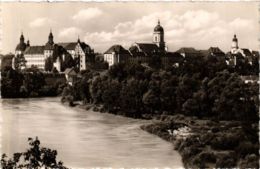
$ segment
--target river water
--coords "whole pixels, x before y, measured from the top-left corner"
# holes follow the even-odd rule
[[[183,166],[180,155],[173,149],[173,145],[163,140],[140,129],[140,125],[148,123],[145,121],[127,118],[110,114],[87,111],[77,108],[72,108],[61,104],[58,98],[35,98],[31,99],[0,99],[0,128],[1,132],[0,139],[1,143],[0,152],[5,153],[9,155],[15,152],[22,152],[28,147],[27,138],[38,136],[41,142],[41,145],[58,151],[58,160],[63,161],[65,166],[76,168],[109,167],[118,168],[122,167],[127,168],[135,168],[139,167],[152,168],[163,168],[167,167],[174,168],[180,168]]]

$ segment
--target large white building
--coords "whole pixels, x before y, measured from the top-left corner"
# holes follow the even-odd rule
[[[91,54],[92,56],[94,52],[90,47],[90,46],[83,42],[80,42],[79,38],[77,42],[61,43],[54,43],[54,38],[52,32],[50,32],[47,43],[43,46],[30,46],[29,41],[28,41],[27,45],[24,41],[24,38],[23,33],[20,38],[20,42],[17,46],[15,50],[15,57],[19,57],[19,55],[23,55],[26,61],[26,67],[29,68],[33,66],[43,70],[45,69],[45,65],[47,58],[51,58],[54,67],[59,71],[65,70],[66,69],[62,66],[68,57],[72,57],[72,59],[69,59],[74,61],[79,70],[84,70],[86,69],[86,65],[87,59]]]

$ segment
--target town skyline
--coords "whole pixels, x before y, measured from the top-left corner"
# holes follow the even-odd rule
[[[111,4],[85,3],[72,4],[68,3],[59,4],[55,3],[50,4],[46,3],[39,5],[36,3],[28,3],[22,5],[18,3],[10,4],[4,3],[2,14],[8,17],[3,17],[2,23],[3,27],[2,34],[2,53],[14,52],[15,47],[19,41],[19,38],[22,31],[26,41],[29,39],[32,45],[41,45],[46,43],[51,28],[54,36],[54,42],[76,42],[78,38],[90,45],[98,52],[103,53],[113,44],[119,44],[127,48],[136,42],[151,42],[153,29],[159,19],[165,30],[165,41],[169,51],[175,51],[182,47],[193,47],[197,49],[207,49],[212,46],[217,46],[226,52],[230,50],[231,39],[235,33],[238,36],[240,47],[254,49],[258,49],[257,31],[258,27],[257,15],[253,14],[258,12],[257,5],[254,8],[255,3],[245,4],[247,7],[242,9],[240,5],[225,3],[225,5],[220,3],[215,4],[215,11],[210,9],[214,6],[211,4],[201,4],[197,3],[192,7],[190,3],[185,3],[179,4],[173,3],[168,6],[176,6],[170,11],[166,3],[160,3],[157,8],[152,4],[139,4],[144,11],[141,15],[138,9],[132,9],[138,12],[125,17],[116,14],[127,6],[134,7],[139,3],[129,3],[128,1],[127,5],[123,3],[118,3],[114,4],[123,8],[118,9],[113,13],[108,12],[114,8]],[[73,10],[66,13],[73,13],[66,19],[73,22],[62,22],[66,17],[57,16],[59,12],[65,10],[68,5],[73,5]],[[30,7],[34,10],[40,10],[36,16],[32,16],[24,11]],[[57,12],[53,14],[48,13],[43,9],[51,9],[57,7]],[[17,13],[9,16],[11,9],[16,9]],[[147,11],[143,7],[148,5],[153,8]],[[229,14],[225,12],[231,5],[233,6]],[[11,28],[11,23],[17,23],[17,27]],[[180,10],[175,10],[181,5],[185,7]],[[222,16],[224,11],[226,17]],[[241,9],[241,12],[234,12]],[[101,22],[94,22],[98,19]],[[18,20],[19,13],[21,17]]]

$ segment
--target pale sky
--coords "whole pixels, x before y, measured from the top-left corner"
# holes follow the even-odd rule
[[[258,11],[259,3],[253,2],[184,2],[106,2],[102,3],[90,2],[63,2],[49,3],[45,2],[37,3],[22,3],[1,3],[2,13],[2,30],[1,37],[2,41],[1,48],[2,53],[14,52],[15,48],[18,43],[22,30],[26,40],[29,38],[31,45],[44,45],[47,41],[50,29],[52,29],[55,43],[62,42],[75,42],[79,35],[82,42],[83,40],[98,52],[104,52],[111,46],[115,44],[120,44],[127,48],[135,42],[152,42],[152,37],[153,29],[156,25],[159,18],[165,32],[165,41],[169,51],[175,51],[181,47],[194,47],[197,49],[207,49],[211,46],[217,46],[225,52],[229,51],[234,32],[236,33],[239,41],[239,47],[257,50],[259,46],[258,38],[259,36],[259,25],[258,20],[260,15]]]

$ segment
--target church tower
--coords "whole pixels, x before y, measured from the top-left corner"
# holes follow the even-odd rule
[[[238,49],[239,49],[238,44],[238,40],[236,36],[236,34],[235,34],[232,41],[231,48],[231,53],[233,54],[237,53]]]
[[[52,31],[50,30],[49,36],[48,37],[48,41],[45,45],[44,50],[44,56],[46,60],[48,57],[52,56],[54,48],[54,44]]]
[[[158,23],[157,25],[154,29],[153,36],[153,43],[154,43],[163,51],[165,51],[165,47],[164,36],[164,30],[162,26],[161,27],[160,22],[158,19]]]
[[[27,47],[25,42],[23,41],[25,40],[23,34],[24,33],[21,33],[20,40],[20,41],[16,47],[15,50],[15,56],[23,54],[24,50],[25,52],[26,47]]]

